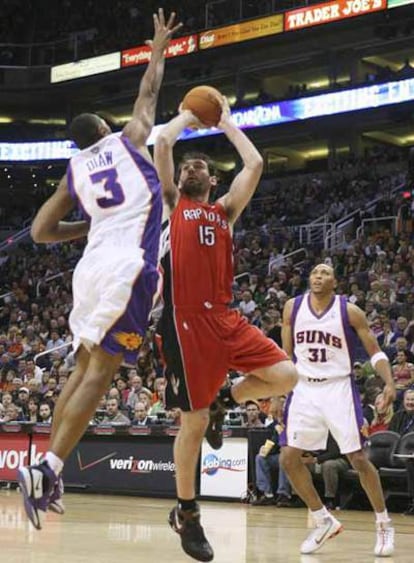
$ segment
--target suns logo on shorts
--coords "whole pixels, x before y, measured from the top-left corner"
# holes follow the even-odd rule
[[[114,337],[116,341],[128,350],[135,350],[139,348],[141,344],[143,339],[140,335],[136,333],[131,333],[119,332],[114,334]]]

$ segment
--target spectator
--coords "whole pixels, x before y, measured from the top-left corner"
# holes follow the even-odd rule
[[[263,428],[264,426],[260,419],[260,408],[259,404],[254,401],[246,401],[246,410],[247,420],[243,427],[250,429],[255,428]]]
[[[283,429],[283,405],[280,399],[273,399],[271,404],[270,411],[273,416],[273,423],[269,428],[272,432],[269,437],[261,447],[255,459],[256,477],[256,488],[263,494],[256,500],[252,504],[257,506],[274,505],[282,507],[291,505],[291,489],[289,481],[279,462],[280,447],[279,446],[279,436]],[[277,492],[277,497],[274,496],[273,482],[276,475],[278,475]]]
[[[27,421],[35,423],[40,422],[39,415],[39,403],[35,397],[30,397],[28,402],[28,406]]]
[[[51,424],[52,422],[52,410],[49,402],[41,402],[39,406],[39,413],[38,420],[40,423],[47,424]]]
[[[3,418],[3,422],[17,422],[24,421],[25,419],[23,415],[19,410],[19,409],[16,404],[12,403],[6,407],[5,410],[5,414]]]
[[[414,364],[407,361],[407,352],[403,350],[398,350],[396,356],[395,361],[392,366],[393,375],[397,391],[404,391],[414,383]]]
[[[403,408],[396,412],[391,420],[389,427],[389,430],[394,431],[401,435],[414,431],[414,389],[409,389],[405,391],[403,399]]]
[[[135,406],[134,415],[132,422],[132,426],[146,426],[152,423],[152,419],[148,416],[148,412],[145,404],[141,402],[137,402]]]
[[[248,318],[250,318],[253,314],[257,306],[256,302],[253,299],[252,294],[250,290],[245,290],[242,294],[242,300],[240,303],[239,307],[240,313]]]
[[[125,425],[130,425],[130,421],[128,417],[127,417],[119,411],[119,402],[117,398],[112,398],[107,400],[106,405],[106,410],[107,414],[104,418],[102,422],[105,423]]]
[[[374,408],[374,415],[372,420],[369,426],[368,431],[370,435],[381,431],[385,431],[389,429],[389,426],[394,414],[394,410],[392,405],[390,405],[384,409],[383,396],[381,392],[375,397]]]

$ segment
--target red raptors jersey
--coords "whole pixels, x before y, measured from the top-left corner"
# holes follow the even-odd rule
[[[170,219],[170,267],[172,298],[172,305],[178,308],[183,307],[196,307],[206,308],[218,304],[229,304],[232,299],[231,285],[233,278],[233,256],[232,237],[224,208],[219,204],[206,204],[193,201],[182,195]]]

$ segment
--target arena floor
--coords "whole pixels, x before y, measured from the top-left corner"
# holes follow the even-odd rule
[[[0,543],[1,561],[12,563],[102,563],[118,561],[125,563],[147,562],[183,563],[193,561],[182,552],[179,546],[179,539],[168,527],[166,520],[172,501],[115,496],[67,494],[65,498],[67,513],[62,517],[52,514],[48,515],[44,529],[39,533],[26,521],[19,493],[2,491],[0,495]],[[337,513],[345,527],[345,531],[336,538],[328,542],[317,555],[301,556],[297,550],[306,533],[307,512],[302,509],[278,509],[271,507],[252,507],[239,504],[202,502],[203,522],[208,536],[215,550],[215,562],[220,563],[322,563],[343,562],[364,563],[368,562],[409,563],[414,562],[414,518],[394,515],[397,549],[394,558],[376,559],[372,554],[374,538],[372,513],[346,511]]]

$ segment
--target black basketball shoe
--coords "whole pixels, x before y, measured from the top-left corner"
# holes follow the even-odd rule
[[[180,510],[177,506],[170,511],[169,520],[169,524],[174,531],[180,535],[182,548],[186,554],[198,561],[207,562],[212,561],[214,557],[214,553],[212,548],[205,536],[203,528],[200,523],[200,514],[198,506],[195,510]]]
[[[205,437],[211,448],[217,450],[221,448],[223,444],[223,424],[226,412],[225,408],[219,399],[218,399],[210,405],[209,414],[209,423],[205,433]]]

